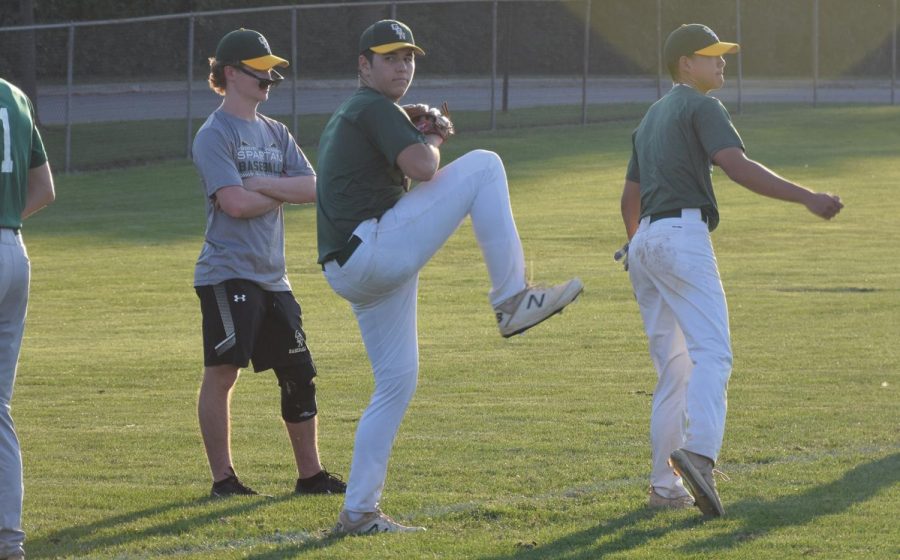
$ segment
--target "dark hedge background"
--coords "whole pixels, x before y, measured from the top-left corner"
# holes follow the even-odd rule
[[[349,1],[341,8],[298,11],[298,52],[291,55],[291,12],[286,10],[223,16],[196,16],[194,69],[198,80],[205,76],[206,58],[212,54],[219,38],[227,31],[241,26],[261,30],[268,38],[275,52],[293,60],[304,77],[345,77],[355,71],[356,45],[360,31],[373,21],[390,15],[390,7],[363,7]],[[76,28],[75,82],[183,79],[187,68],[187,19]],[[585,1],[499,3],[499,68],[515,74],[568,75],[581,73]],[[823,77],[870,76],[891,77],[892,0],[820,0],[820,73]],[[429,56],[420,63],[420,72],[445,75],[483,75],[491,69],[491,2],[478,3],[411,5],[397,4],[397,17],[409,24]],[[744,75],[806,77],[812,75],[813,0],[742,0]],[[621,76],[655,74],[657,66],[656,0],[593,0],[591,15],[590,74]],[[21,7],[32,8],[34,23],[59,23],[269,6],[289,6],[322,3],[310,0],[282,3],[272,0],[155,0],[135,3],[116,0],[0,0],[0,26],[21,25],[28,20]],[[67,29],[33,32],[0,32],[0,75],[24,81],[32,70],[38,83],[66,81]],[[681,23],[700,21],[712,26],[724,40],[735,40],[736,13],[734,0],[662,0],[663,35]]]

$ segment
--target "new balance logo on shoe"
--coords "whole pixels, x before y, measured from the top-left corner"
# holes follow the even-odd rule
[[[495,314],[500,332],[503,337],[510,337],[523,332],[561,311],[578,297],[583,291],[583,284],[580,279],[575,278],[567,282],[552,287],[534,286],[526,287],[523,291],[506,300],[495,307]]]
[[[545,293],[541,293],[539,300],[537,294],[529,294],[527,307],[525,308],[530,309],[534,306],[539,308],[543,306],[546,295]]]

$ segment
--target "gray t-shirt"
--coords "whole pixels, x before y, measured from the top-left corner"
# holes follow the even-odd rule
[[[289,291],[291,287],[287,277],[284,252],[284,232],[283,211],[280,207],[258,217],[246,219],[232,218],[214,206],[215,192],[224,187],[242,185],[242,178],[253,176],[289,176],[314,175],[313,169],[288,130],[282,123],[259,114],[254,122],[246,121],[218,109],[210,115],[195,137],[192,149],[192,158],[200,176],[206,200],[207,222],[205,240],[195,267],[194,286],[213,285],[229,279],[241,279],[254,281],[267,291]]]
[[[719,150],[732,147],[745,148],[725,108],[718,99],[705,95],[686,85],[679,84],[651,107],[632,136],[633,153],[629,162],[626,179],[640,183],[641,217],[680,208],[702,208],[707,212],[710,232],[718,225],[719,215],[711,178],[712,159]]]

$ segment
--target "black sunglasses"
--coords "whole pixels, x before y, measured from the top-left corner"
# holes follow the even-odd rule
[[[245,74],[258,80],[260,89],[264,90],[270,86],[277,86],[280,82],[284,80],[284,77],[275,70],[271,68],[272,79],[268,78],[262,78],[251,72],[242,66],[240,65],[231,65],[235,68]]]

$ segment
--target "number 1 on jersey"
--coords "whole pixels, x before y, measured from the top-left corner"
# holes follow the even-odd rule
[[[2,164],[0,164],[0,172],[5,173],[12,173],[13,169],[13,162],[11,156],[11,136],[9,122],[9,117],[7,108],[0,108],[0,125],[2,125],[3,133],[3,155]]]
[[[12,173],[12,148],[10,140],[9,125],[9,113],[4,106],[0,111],[0,124],[3,128],[3,162],[0,166],[0,173]]]

